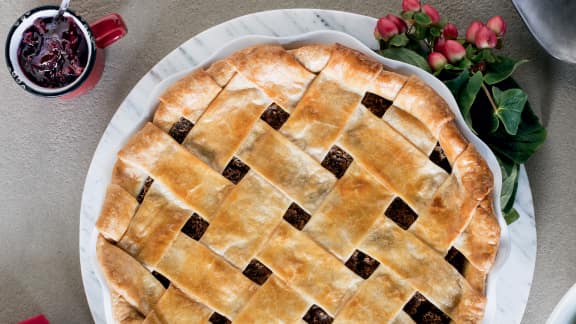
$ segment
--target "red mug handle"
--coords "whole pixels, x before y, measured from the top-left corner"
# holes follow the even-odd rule
[[[127,28],[121,16],[115,13],[112,13],[105,16],[94,22],[90,26],[92,31],[95,38],[96,46],[99,48],[105,48],[112,44],[126,35],[127,31]]]

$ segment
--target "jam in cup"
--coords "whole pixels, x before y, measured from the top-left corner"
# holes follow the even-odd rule
[[[9,33],[6,45],[6,60],[9,71],[15,81],[24,89],[39,96],[69,98],[84,94],[94,87],[100,78],[104,67],[104,49],[125,35],[127,30],[122,18],[117,14],[110,14],[89,25],[83,19],[70,10],[66,11],[60,18],[55,19],[59,8],[55,6],[47,6],[37,8],[26,13],[15,23]]]

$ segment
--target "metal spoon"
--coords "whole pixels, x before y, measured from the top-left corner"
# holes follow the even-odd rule
[[[66,27],[65,24],[61,24],[61,19],[68,8],[70,4],[70,0],[62,0],[61,4],[59,8],[58,12],[51,22],[47,24],[47,31],[46,35],[52,35],[52,37],[58,37],[59,33],[59,26],[61,30],[62,29]]]
[[[58,21],[68,9],[70,4],[70,0],[62,0],[59,10],[57,14],[54,19],[54,21]]]

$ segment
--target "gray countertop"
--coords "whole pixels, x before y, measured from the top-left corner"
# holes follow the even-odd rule
[[[348,1],[220,1],[90,0],[74,0],[72,9],[90,21],[110,12],[118,12],[123,16],[129,28],[129,36],[108,49],[106,68],[101,81],[93,91],[82,97],[67,101],[41,99],[25,93],[12,81],[7,72],[0,73],[0,284],[0,323],[12,323],[42,312],[54,323],[90,323],[91,319],[81,281],[78,253],[78,230],[80,199],[86,172],[99,139],[114,112],[136,82],[158,61],[173,49],[192,36],[214,25],[240,15],[268,9],[309,7],[341,10],[376,16],[399,11],[401,0],[352,2]],[[543,323],[561,297],[576,280],[576,147],[576,65],[569,65],[552,59],[537,44],[519,18],[510,1],[500,0],[458,1],[449,4],[431,1],[435,5],[462,29],[473,19],[485,20],[496,13],[502,15],[509,25],[505,51],[515,57],[531,59],[514,74],[529,94],[532,105],[549,131],[548,141],[527,165],[534,197],[538,237],[538,252],[534,281],[523,323]],[[37,6],[55,2],[26,0],[5,0],[0,2],[0,39],[4,40],[11,25],[23,12]],[[5,66],[3,54],[0,65]]]

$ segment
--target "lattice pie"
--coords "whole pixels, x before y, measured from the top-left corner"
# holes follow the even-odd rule
[[[393,73],[361,53],[337,44],[307,46],[289,50],[271,44],[245,49],[179,80],[162,95],[153,119],[134,135],[119,153],[97,226],[99,233],[97,252],[103,273],[112,294],[113,314],[118,323],[445,323],[474,323],[482,321],[485,304],[485,280],[496,255],[500,235],[492,204],[493,176],[474,146],[462,136],[446,103],[422,80]]]

